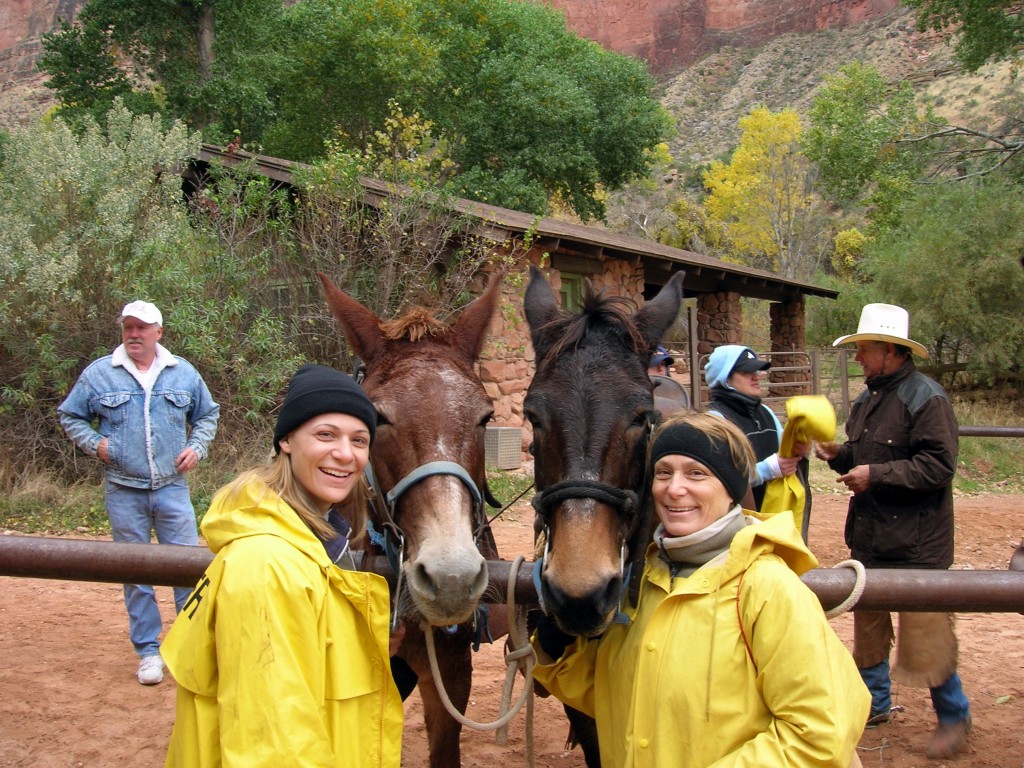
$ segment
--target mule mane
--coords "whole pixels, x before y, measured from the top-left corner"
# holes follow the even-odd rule
[[[605,294],[604,290],[597,292],[588,285],[584,295],[582,311],[578,314],[572,314],[564,311],[544,328],[544,332],[557,339],[545,357],[558,358],[569,349],[582,343],[590,331],[606,327],[617,333],[633,351],[642,356],[646,354],[646,344],[631,317],[636,308],[634,301],[626,297]]]
[[[412,342],[416,342],[427,335],[442,335],[448,329],[445,324],[437,320],[430,311],[422,307],[415,307],[401,317],[393,320],[380,323],[380,329],[386,338],[393,340],[406,339]]]

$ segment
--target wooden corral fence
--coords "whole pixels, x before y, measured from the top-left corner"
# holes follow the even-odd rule
[[[212,559],[212,554],[205,548],[10,535],[0,537],[0,576],[7,576],[120,583],[139,583],[170,586],[194,586]],[[849,609],[963,612],[1024,612],[1024,572],[985,570],[944,571],[905,569],[867,569],[860,598]],[[839,605],[855,590],[857,576],[852,568],[813,569],[802,577],[827,611]],[[524,563],[518,570],[514,587],[515,600],[523,606],[537,603],[532,573],[535,563]],[[489,561],[489,595],[506,595],[512,562]],[[374,557],[365,568],[392,580],[394,575],[385,557]]]

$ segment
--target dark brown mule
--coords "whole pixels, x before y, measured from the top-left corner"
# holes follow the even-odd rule
[[[654,299],[637,311],[627,299],[595,293],[588,284],[581,314],[575,315],[560,309],[551,287],[538,268],[533,267],[523,303],[538,367],[524,402],[524,413],[532,426],[537,494],[533,500],[545,538],[539,590],[542,607],[565,633],[592,637],[604,631],[614,618],[626,591],[630,571],[639,578],[645,546],[653,531],[650,515],[644,516],[646,448],[655,415],[653,384],[647,374],[647,360],[677,316],[682,302],[683,273],[676,273]],[[592,720],[567,710],[590,766],[599,765]]]
[[[375,526],[390,530],[400,560],[404,586],[397,597],[407,634],[399,653],[419,676],[432,767],[460,765],[460,726],[444,709],[430,673],[421,623],[431,625],[443,683],[453,704],[464,713],[471,688],[473,616],[488,583],[487,559],[498,558],[482,506],[485,495],[485,427],[493,412],[492,403],[473,369],[499,298],[500,280],[494,277],[485,293],[462,311],[451,325],[445,328],[421,308],[396,321],[385,322],[339,289],[321,274],[329,306],[365,367],[364,387],[378,413],[378,426],[370,457],[378,496],[388,503],[377,506]]]

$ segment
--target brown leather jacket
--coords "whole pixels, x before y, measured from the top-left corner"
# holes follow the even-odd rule
[[[958,459],[958,426],[949,399],[942,387],[916,370],[911,360],[895,372],[869,379],[865,391],[856,399],[846,426],[848,439],[829,466],[842,474],[860,464],[870,466],[870,484],[868,490],[851,498],[844,536],[853,556],[869,567],[949,568],[953,561],[954,533],[952,482]]]

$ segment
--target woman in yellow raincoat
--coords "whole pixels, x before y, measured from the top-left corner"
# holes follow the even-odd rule
[[[855,750],[867,718],[870,698],[850,655],[827,622],[819,602],[797,575],[817,565],[786,512],[763,522],[743,513],[739,503],[746,493],[754,459],[748,440],[732,423],[709,414],[685,413],[669,420],[653,434],[650,460],[654,506],[661,522],[649,549],[639,597],[629,624],[614,624],[599,638],[568,638],[545,617],[533,639],[540,663],[533,676],[560,700],[596,718],[602,763],[619,768],[677,766],[691,768],[859,765]]]
[[[223,766],[399,767],[403,711],[388,661],[398,639],[389,647],[389,587],[382,577],[339,567],[351,562],[348,541],[361,535],[367,523],[363,473],[376,427],[375,409],[360,388],[347,376],[327,367],[306,365],[292,378],[275,429],[273,462],[245,473],[218,492],[200,528],[215,556],[170,631],[161,651],[177,683],[176,720],[165,765],[192,768]]]

